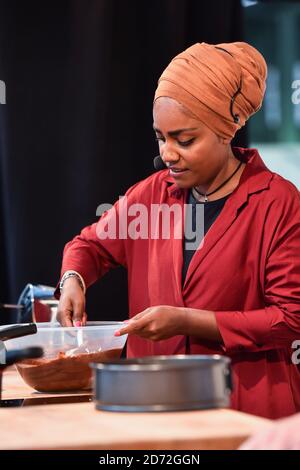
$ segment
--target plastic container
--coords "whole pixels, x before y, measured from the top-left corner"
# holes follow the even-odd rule
[[[7,350],[36,346],[41,346],[44,350],[43,358],[25,360],[15,366],[25,382],[36,390],[43,392],[62,392],[91,389],[92,372],[89,363],[99,363],[120,358],[121,353],[128,335],[117,337],[113,334],[123,326],[123,322],[89,322],[83,327],[62,327],[57,323],[37,323],[37,334],[5,341]]]

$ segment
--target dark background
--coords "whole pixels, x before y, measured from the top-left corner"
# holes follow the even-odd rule
[[[95,221],[96,207],[103,202],[113,203],[129,186],[153,172],[152,159],[158,152],[152,129],[152,101],[158,78],[173,56],[196,42],[218,43],[243,40],[243,28],[242,9],[238,0],[214,0],[207,2],[196,0],[81,0],[23,1],[0,0],[0,79],[6,82],[6,104],[0,107],[0,302],[16,302],[22,289],[29,282],[55,286],[59,276],[63,246],[85,226]],[[119,267],[89,289],[87,311],[91,319],[114,320],[127,318],[127,289],[126,272]],[[0,324],[14,320],[13,311],[10,318],[2,310]],[[239,145],[246,144],[245,130],[237,139]]]

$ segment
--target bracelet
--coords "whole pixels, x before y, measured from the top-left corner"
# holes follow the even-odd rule
[[[83,279],[81,275],[75,271],[66,271],[63,275],[59,284],[59,288],[61,293],[64,284],[67,279],[75,276],[78,281],[80,286],[85,294],[86,290],[85,284]]]

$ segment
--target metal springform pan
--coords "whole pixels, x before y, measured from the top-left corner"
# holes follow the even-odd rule
[[[152,411],[171,411],[205,409],[229,407],[230,395],[232,388],[231,381],[230,358],[217,355],[176,355],[174,356],[151,356],[135,359],[126,359],[92,365],[94,376],[94,401],[98,410],[114,411],[145,412]]]

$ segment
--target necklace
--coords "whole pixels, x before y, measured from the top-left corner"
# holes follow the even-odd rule
[[[238,166],[229,178],[224,181],[220,186],[213,191],[207,194],[208,193],[201,193],[196,187],[192,188],[200,195],[204,197],[204,202],[208,202],[208,196],[209,196],[215,193],[225,185],[237,172],[243,163],[242,161],[241,161]]]

